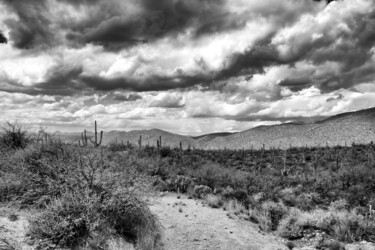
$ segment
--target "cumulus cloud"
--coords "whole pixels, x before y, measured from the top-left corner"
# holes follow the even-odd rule
[[[177,129],[169,124],[172,120],[189,121],[189,127],[184,127],[184,131],[208,128],[205,121],[221,120],[221,129],[233,131],[244,127],[247,121],[253,125],[262,122],[274,123],[298,119],[313,119],[375,104],[370,100],[374,92],[375,64],[375,5],[372,0],[342,0],[338,1],[298,0],[233,1],[225,0],[131,0],[127,1],[115,0],[0,0],[0,89],[5,107],[15,111],[9,117],[26,117],[36,122],[45,120],[32,106],[38,107],[43,116],[65,126],[84,125],[87,119],[114,119],[106,126],[119,125],[131,120],[132,126],[146,127],[152,124]],[[17,107],[19,98],[26,100],[22,108]],[[197,122],[200,128],[193,125],[193,120]],[[32,102],[32,96],[39,101]]]
[[[171,108],[180,108],[185,106],[185,102],[183,97],[179,94],[173,93],[175,94],[167,93],[162,93],[154,97],[149,106],[152,107]]]

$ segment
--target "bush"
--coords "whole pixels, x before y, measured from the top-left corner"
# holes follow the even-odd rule
[[[311,212],[302,212],[297,209],[293,209],[287,217],[281,221],[278,231],[280,236],[289,239],[295,239],[303,236],[303,230],[310,229],[310,228],[320,230],[325,232],[329,235],[337,240],[350,243],[363,240],[373,241],[375,238],[375,221],[371,218],[366,218],[354,211],[340,210],[315,210]]]
[[[29,144],[31,140],[30,136],[27,131],[22,125],[16,123],[6,122],[3,127],[2,140],[3,144],[8,147],[12,149],[15,149],[24,148]]]
[[[219,208],[223,205],[223,201],[221,196],[214,195],[210,194],[208,194],[205,198],[206,201],[209,206],[213,208]]]
[[[174,155],[174,151],[171,148],[167,147],[161,147],[160,151],[160,155],[162,158],[166,157],[170,157]]]
[[[303,237],[303,230],[305,226],[306,228],[306,222],[303,217],[303,214],[297,209],[292,209],[288,216],[286,217],[280,222],[278,230],[278,234],[282,237],[287,239],[292,240],[298,239]]]
[[[280,203],[276,203],[271,201],[267,201],[260,206],[255,208],[251,210],[250,215],[256,217],[259,223],[260,228],[265,231],[275,231],[277,228],[281,220],[287,215],[288,211],[284,204]]]
[[[262,208],[265,212],[270,221],[270,225],[269,229],[273,231],[276,230],[279,224],[279,223],[284,217],[287,213],[288,211],[284,204],[280,203],[271,202],[267,202],[263,204],[262,203]]]
[[[38,215],[30,220],[30,234],[33,238],[46,240],[47,244],[53,244],[60,247],[73,247],[81,245],[85,242],[91,244],[95,243],[96,247],[104,247],[108,238],[113,234],[118,235],[138,245],[144,245],[145,243],[150,247],[154,247],[155,241],[158,237],[159,226],[157,220],[151,213],[145,204],[130,194],[120,195],[122,196],[115,195],[105,198],[105,199],[88,191],[84,193],[66,193],[61,198],[57,199]]]
[[[235,189],[237,190],[229,189],[225,189],[222,194],[225,199],[228,200],[234,199],[241,203],[246,207],[248,208],[250,203],[250,200],[246,191],[242,189]]]

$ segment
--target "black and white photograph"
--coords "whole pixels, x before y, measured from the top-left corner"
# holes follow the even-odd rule
[[[0,0],[0,250],[302,250],[375,250],[375,0]]]

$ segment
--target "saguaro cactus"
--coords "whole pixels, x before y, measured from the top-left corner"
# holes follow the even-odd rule
[[[157,155],[160,155],[161,144],[159,140],[157,140]]]
[[[95,141],[94,141],[90,138],[89,138],[91,142],[96,147],[100,146],[102,142],[103,135],[103,131],[100,132],[100,141],[98,142],[97,124],[96,119],[95,122],[95,131],[94,133],[95,137]]]
[[[85,131],[81,134],[82,138],[82,144],[83,146],[87,146],[87,137],[86,130],[83,130]]]
[[[142,146],[142,137],[141,134],[138,140],[138,144],[140,149]]]

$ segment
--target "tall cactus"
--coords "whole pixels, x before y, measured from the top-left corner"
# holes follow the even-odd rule
[[[81,133],[82,139],[82,144],[83,146],[87,146],[87,139],[86,128],[82,134]]]
[[[140,149],[142,146],[142,137],[141,134],[138,140],[138,144]]]
[[[94,146],[97,147],[101,145],[103,136],[103,131],[100,132],[100,141],[98,142],[97,124],[96,119],[95,121],[95,131],[94,133],[95,137],[95,141],[93,141],[90,137],[89,139]]]
[[[159,140],[157,140],[157,155],[160,155],[161,144]]]

